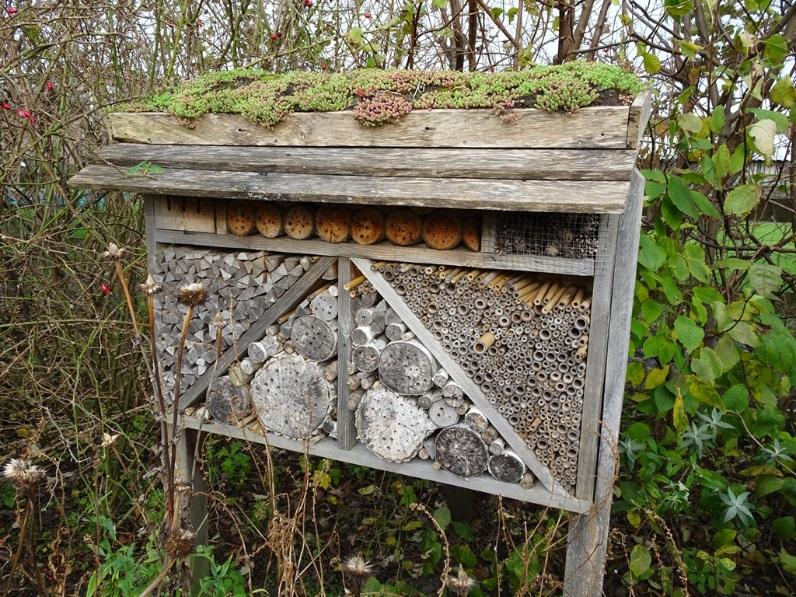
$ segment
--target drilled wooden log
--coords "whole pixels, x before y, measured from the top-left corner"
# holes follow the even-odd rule
[[[407,209],[399,209],[388,216],[386,224],[386,235],[388,240],[394,244],[401,246],[408,246],[420,242],[422,235],[422,220],[418,215]]]
[[[371,342],[374,340],[377,334],[375,330],[369,326],[359,326],[351,331],[351,341],[354,346],[362,346]]]
[[[443,400],[438,400],[433,402],[428,409],[430,419],[439,427],[448,427],[457,423],[458,423],[460,417],[455,408],[450,406]]]
[[[337,318],[338,308],[338,302],[337,298],[327,291],[316,296],[312,299],[310,307],[313,314],[324,321],[331,321]]]
[[[467,427],[457,426],[444,428],[437,435],[435,444],[436,460],[444,469],[463,477],[472,477],[485,471],[488,464],[488,450],[478,434]]]
[[[418,397],[417,402],[420,407],[425,409],[429,409],[435,402],[443,400],[441,394],[438,390],[433,390]]]
[[[315,215],[315,224],[317,233],[320,238],[326,242],[335,243],[345,242],[349,238],[351,214],[348,208],[344,206],[332,205],[324,205],[319,207]]]
[[[406,325],[402,322],[395,323],[391,323],[385,327],[385,333],[388,339],[393,340],[400,340],[403,336],[406,331]]]
[[[511,483],[519,483],[522,479],[526,469],[522,460],[512,450],[504,450],[499,454],[493,455],[489,458],[488,469],[491,475],[498,480]]]
[[[228,376],[224,376],[215,380],[206,393],[206,409],[215,420],[229,424],[236,424],[247,416],[251,409],[250,391],[247,386],[241,387],[233,384]]]
[[[440,368],[432,377],[432,383],[437,387],[441,388],[445,386],[449,379],[449,374],[444,369]]]
[[[475,217],[467,218],[463,226],[462,233],[462,239],[465,246],[472,251],[476,252],[480,252],[481,248],[481,218],[477,216]]]
[[[255,219],[256,228],[261,235],[267,238],[275,238],[284,233],[284,229],[281,210],[278,206],[271,204],[262,204],[257,207]]]
[[[298,353],[313,361],[324,361],[334,356],[337,350],[337,333],[331,324],[313,315],[306,315],[295,320],[291,327],[291,340]]]
[[[324,379],[323,372],[317,364],[298,355],[291,355],[272,359],[258,371],[251,385],[252,401],[263,428],[296,439],[307,439],[323,422],[331,410],[334,393],[330,384]]]
[[[370,326],[377,335],[383,332],[385,327],[384,320],[384,316],[385,312],[384,308],[379,309],[377,306],[372,308],[360,308],[355,313],[355,320],[358,326]]]
[[[467,426],[481,435],[488,427],[489,423],[487,419],[480,410],[471,406],[464,416],[464,421]]]
[[[356,211],[353,215],[351,222],[351,237],[357,244],[368,245],[381,241],[385,236],[385,219],[382,213],[377,209],[370,207],[366,207]]]
[[[459,399],[463,398],[463,391],[459,385],[452,381],[450,381],[444,385],[442,389],[442,394],[444,398],[451,399]]]
[[[429,248],[440,250],[447,250],[452,249],[459,245],[462,239],[462,231],[461,216],[454,211],[448,210],[438,210],[427,216],[424,221],[422,234],[423,240]]]
[[[430,352],[417,341],[396,341],[389,344],[382,350],[379,363],[379,377],[386,386],[395,391],[407,395],[422,395],[432,387],[432,378],[437,368],[436,364]]]
[[[421,448],[424,441],[435,428],[425,411],[417,406],[415,402],[391,391],[380,385],[367,391],[359,403],[355,416],[358,438],[363,444],[380,457],[392,462],[405,462],[413,458]]]
[[[384,340],[378,338],[367,344],[355,346],[352,351],[352,361],[358,371],[368,372],[372,372],[378,369],[380,354],[386,345]]]
[[[254,206],[251,202],[245,201],[232,201],[227,203],[226,210],[226,222],[228,231],[233,234],[240,236],[247,236],[255,231],[255,213]]]
[[[283,220],[283,224],[285,232],[290,238],[301,240],[309,238],[312,234],[314,230],[314,218],[312,213],[307,207],[299,205],[292,207],[285,212]]]

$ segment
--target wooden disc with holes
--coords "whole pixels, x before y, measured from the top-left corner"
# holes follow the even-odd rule
[[[267,238],[275,238],[281,235],[284,231],[282,219],[282,211],[278,206],[271,204],[263,204],[258,206],[256,211],[255,222],[258,232],[263,236]]]
[[[305,206],[299,205],[289,208],[285,213],[283,219],[283,224],[285,232],[290,238],[301,240],[307,239],[313,234],[314,228],[314,217],[312,211]]]
[[[443,428],[438,434],[435,443],[435,460],[445,469],[459,476],[470,477],[477,475],[485,471],[488,465],[489,454],[486,446],[478,433],[466,427],[460,426]]]
[[[461,216],[454,211],[448,210],[438,210],[428,215],[424,221],[422,234],[423,240],[428,247],[439,250],[447,250],[452,249],[459,245],[462,239],[462,227],[460,219]]]
[[[380,354],[378,371],[380,378],[387,387],[401,394],[410,395],[420,395],[428,391],[432,386],[432,378],[437,369],[436,364],[430,352],[417,341],[395,341],[386,345]]]
[[[206,408],[213,418],[218,421],[229,424],[236,424],[247,416],[251,410],[250,391],[248,386],[241,387],[233,384],[228,375],[215,379],[208,389],[206,395]]]
[[[390,214],[387,219],[385,233],[388,240],[394,244],[401,246],[407,246],[415,244],[421,240],[422,234],[422,220],[418,215],[407,209],[400,209]]]
[[[252,203],[245,201],[230,201],[226,206],[226,216],[227,230],[231,233],[238,236],[247,236],[255,231],[255,209]]]
[[[358,244],[365,245],[369,245],[378,242],[384,238],[385,234],[385,219],[383,214],[377,209],[370,207],[366,207],[356,211],[352,217],[351,226],[351,234],[352,240]]]
[[[344,206],[334,205],[324,205],[319,207],[315,215],[315,225],[318,236],[324,241],[332,243],[338,243],[345,242],[349,237],[351,216],[348,208]]]
[[[325,380],[322,369],[315,363],[298,355],[290,355],[272,359],[257,372],[251,384],[251,395],[255,410],[264,429],[296,439],[305,439],[310,437],[314,431],[320,427],[330,412],[334,396],[330,384]]]
[[[291,325],[291,340],[296,349],[302,356],[314,361],[325,361],[336,354],[337,346],[337,333],[328,322],[314,315],[307,315],[296,319]]]
[[[423,445],[424,441],[435,428],[424,410],[416,405],[415,401],[399,395],[382,386],[378,386],[367,391],[360,400],[355,413],[355,423],[359,440],[370,450],[385,460],[398,463],[407,461],[413,458]]]
[[[480,252],[481,244],[481,221],[480,217],[476,216],[467,219],[464,223],[462,231],[462,240],[465,246],[472,251],[476,252]]]

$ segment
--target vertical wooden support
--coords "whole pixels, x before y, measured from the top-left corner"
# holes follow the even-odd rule
[[[338,398],[337,411],[338,448],[348,450],[356,444],[356,433],[353,414],[347,407],[348,393],[348,364],[350,360],[351,346],[350,335],[352,315],[351,310],[351,300],[349,292],[345,290],[345,286],[351,279],[351,260],[346,257],[340,257],[337,265],[338,275],[338,358],[337,393]]]
[[[602,404],[603,389],[613,282],[619,216],[603,215],[600,222],[599,239],[599,246],[594,266],[594,271],[586,374],[585,378],[576,487],[575,494],[580,499],[590,500],[593,495],[599,438],[599,415]]]
[[[194,532],[196,545],[206,544],[208,539],[206,517],[207,519],[207,486],[199,466],[195,459],[195,455],[199,453],[200,431],[183,427],[177,431],[175,457],[176,461],[175,472],[175,485],[177,489],[177,515],[182,517],[182,528]],[[209,563],[206,558],[194,556],[191,561],[192,583],[192,594],[198,594],[199,581],[209,574]],[[181,500],[181,487],[190,488],[189,500]],[[174,429],[169,424],[169,435],[173,437]]]
[[[564,592],[565,597],[590,597],[601,594],[607,554],[610,514],[618,452],[617,448],[624,390],[640,231],[644,182],[640,172],[634,171],[625,214],[620,215],[610,318],[601,431],[593,507],[590,512],[572,517],[569,527]]]
[[[148,268],[150,272],[154,271],[157,261],[157,247],[155,239],[155,232],[156,228],[155,223],[155,197],[151,195],[142,195],[143,207],[143,211],[145,231],[145,240],[147,252],[147,260]]]

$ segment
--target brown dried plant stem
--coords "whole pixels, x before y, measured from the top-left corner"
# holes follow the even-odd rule
[[[176,455],[179,418],[180,414],[179,401],[181,394],[181,370],[185,344],[189,330],[190,323],[193,317],[194,308],[192,304],[188,304],[177,346],[175,365],[176,376],[175,381],[174,397],[172,407],[171,439],[170,444],[171,449],[170,464],[167,480],[167,488],[168,492],[167,501],[167,525],[169,530],[176,530],[178,523],[178,518],[175,511],[175,488],[176,466]]]
[[[29,549],[32,567],[36,578],[34,582],[38,585],[37,588],[40,594],[46,594],[44,583],[38,568],[35,563],[35,548],[33,544],[33,537],[28,531],[29,524],[34,515],[34,497],[32,488],[26,488],[25,505],[20,526],[18,545],[11,562],[10,569],[3,590],[2,595],[6,595],[10,594],[11,584],[20,561],[26,545],[28,545]],[[29,534],[31,535],[29,545],[27,539]]]
[[[169,442],[167,420],[167,410],[162,390],[156,347],[156,323],[154,301],[154,297],[151,292],[147,292],[147,301],[149,325],[149,330],[150,356],[152,363],[152,376],[160,417],[161,439],[161,445],[164,449],[162,454],[165,470],[171,471],[171,454],[168,448]]]

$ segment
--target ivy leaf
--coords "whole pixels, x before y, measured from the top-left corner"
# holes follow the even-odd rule
[[[651,560],[651,555],[650,551],[647,547],[636,544],[631,551],[629,568],[636,578],[639,578],[650,570]],[[794,558],[794,562],[796,562],[796,558]]]
[[[723,335],[716,344],[715,351],[718,358],[721,363],[722,371],[727,372],[731,370],[740,360],[740,355],[734,342],[731,337],[727,335]]]
[[[692,352],[701,345],[704,335],[704,330],[689,318],[682,316],[678,316],[674,323],[674,327],[680,342],[689,352]]]
[[[647,72],[651,74],[655,74],[659,72],[661,67],[661,63],[659,58],[654,54],[647,52],[643,52],[643,61],[644,67]]]
[[[651,299],[648,299],[642,303],[641,307],[642,315],[647,323],[652,323],[659,318],[665,307],[660,303]]]
[[[699,213],[693,200],[690,189],[685,181],[681,178],[677,176],[670,176],[668,187],[668,194],[673,203],[680,211],[693,218],[699,218]]]
[[[722,374],[722,363],[714,350],[708,347],[703,347],[700,351],[700,355],[698,359],[693,359],[691,363],[691,368],[699,377],[708,381],[713,381]]]
[[[443,506],[436,509],[433,514],[433,518],[442,529],[445,529],[451,521],[451,514],[447,506]]]
[[[751,184],[745,184],[735,188],[728,194],[724,204],[724,213],[728,215],[744,215],[751,211],[756,206],[760,199],[760,189],[757,185]]]
[[[674,429],[679,433],[683,433],[688,425],[688,418],[685,409],[682,395],[678,389],[674,404],[672,413]]]
[[[794,88],[794,84],[790,77],[783,77],[771,88],[770,95],[771,101],[790,109],[796,105],[796,89]]]
[[[750,135],[754,141],[755,146],[761,155],[768,161],[773,156],[774,150],[774,140],[776,133],[776,124],[773,120],[765,119],[753,123],[749,130]]]
[[[686,388],[691,396],[702,403],[712,407],[719,407],[721,406],[718,394],[713,384],[694,375],[686,376],[685,382]]]
[[[774,292],[779,289],[782,279],[782,272],[779,267],[763,262],[756,262],[751,265],[748,273],[750,285],[760,295],[767,298],[774,296]]]
[[[725,122],[724,107],[720,106],[715,108],[713,112],[710,117],[709,126],[710,124],[710,129],[714,134],[718,134],[722,129]]]
[[[666,260],[666,252],[656,243],[654,239],[647,235],[642,235],[640,241],[639,262],[651,271],[657,271]]]
[[[764,57],[776,65],[782,64],[788,53],[788,43],[785,37],[779,34],[775,34],[763,41],[764,47]]]
[[[653,389],[659,386],[665,382],[668,376],[670,368],[667,364],[664,368],[654,368],[649,371],[644,386],[648,390]]]
[[[732,324],[727,333],[736,341],[749,346],[756,347],[760,344],[760,339],[752,325],[744,321],[740,321]]]

